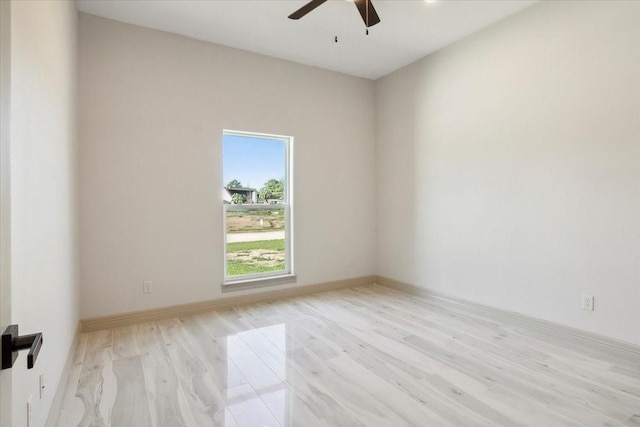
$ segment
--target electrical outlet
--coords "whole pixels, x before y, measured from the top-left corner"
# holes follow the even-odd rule
[[[39,396],[40,400],[42,400],[44,396],[45,383],[44,382],[44,373],[40,373],[39,378]]]
[[[594,310],[594,297],[593,295],[589,295],[583,294],[582,297],[582,309],[592,311]]]
[[[150,281],[144,281],[143,284],[143,293],[151,293],[152,291],[152,282]]]
[[[32,427],[32,395],[30,395],[28,400],[27,400],[26,427]]]

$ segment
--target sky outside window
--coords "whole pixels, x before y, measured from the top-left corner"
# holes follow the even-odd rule
[[[281,140],[248,136],[224,134],[223,139],[223,186],[235,179],[240,181],[243,187],[251,187],[259,190],[269,179],[283,180],[285,176],[285,143]]]

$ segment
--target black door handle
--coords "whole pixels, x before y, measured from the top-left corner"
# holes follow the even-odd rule
[[[34,366],[43,342],[43,338],[42,333],[38,333],[29,335],[19,336],[18,331],[18,325],[9,325],[2,335],[2,365],[1,369],[7,369],[12,367],[18,356],[18,352],[22,350],[29,349],[27,360],[27,368],[31,370]]]

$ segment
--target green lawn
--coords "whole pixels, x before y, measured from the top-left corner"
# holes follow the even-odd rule
[[[266,240],[246,242],[227,243],[227,253],[248,252],[254,250],[263,250],[280,251],[284,252],[285,248],[285,243],[283,238],[278,240]]]
[[[285,267],[284,262],[282,262],[275,266],[263,266],[236,260],[227,260],[227,276],[233,276],[266,272],[279,271],[284,271]]]
[[[227,243],[227,275],[232,276],[277,271],[283,271],[285,268],[284,255],[285,245],[284,238],[279,240],[268,240],[245,242]]]

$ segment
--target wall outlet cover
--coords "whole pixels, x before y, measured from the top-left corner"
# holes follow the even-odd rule
[[[152,282],[150,281],[144,281],[143,284],[143,293],[151,293],[152,291]]]
[[[594,310],[594,296],[592,295],[583,294],[582,297],[582,306],[581,304],[582,309],[592,311]]]

